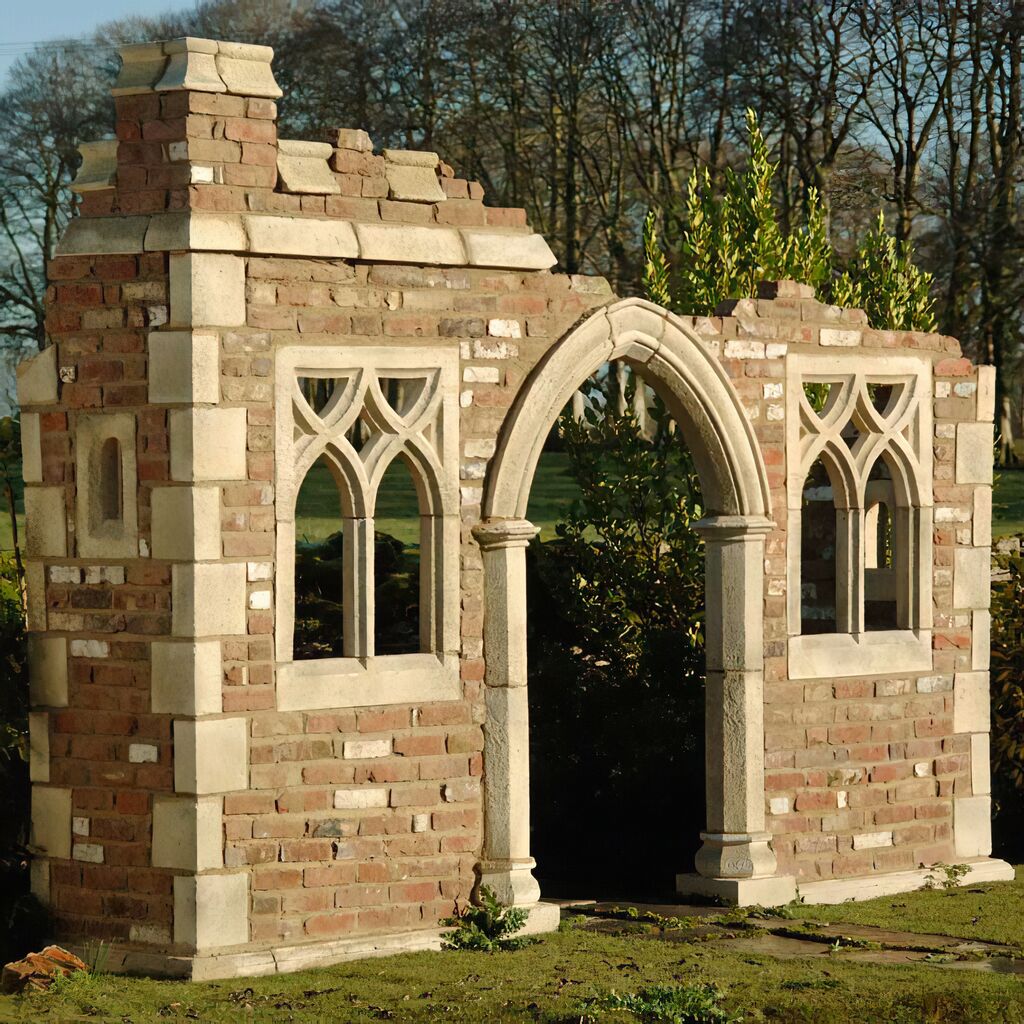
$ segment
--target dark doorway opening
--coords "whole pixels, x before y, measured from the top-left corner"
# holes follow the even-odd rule
[[[587,383],[553,430],[533,481],[528,518],[542,529],[527,558],[531,785],[531,850],[538,865],[535,873],[545,897],[656,898],[674,895],[675,874],[691,870],[705,820],[703,595],[703,546],[691,524],[703,514],[699,483],[685,443],[656,394],[628,367],[613,363]]]

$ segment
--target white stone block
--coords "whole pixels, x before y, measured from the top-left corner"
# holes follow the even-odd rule
[[[224,41],[219,41],[216,62],[217,72],[230,94],[275,99],[282,97],[282,91],[274,79],[271,63],[274,49],[267,46]]]
[[[29,731],[29,776],[31,782],[50,782],[50,774],[49,715],[44,712],[30,712],[28,717]]]
[[[56,486],[31,486],[24,489],[25,525],[25,554],[30,557],[65,557],[67,553],[67,518],[64,487]]]
[[[955,855],[960,858],[988,857],[991,853],[991,798],[986,795],[954,797],[953,804],[953,818]]]
[[[173,724],[174,744],[174,776],[176,792],[201,795],[244,790],[248,788],[248,758],[247,719],[240,717],[218,719],[206,719],[197,721],[177,720]]]
[[[521,337],[521,326],[518,320],[496,318],[488,320],[487,329],[487,334],[492,337],[507,338],[516,339]]]
[[[98,844],[75,843],[73,847],[72,856],[74,860],[90,863],[102,864],[104,861],[104,847]]]
[[[216,404],[220,398],[220,338],[216,333],[193,331],[152,331],[148,337],[149,354],[148,395],[150,403],[165,404],[194,404],[205,403]]]
[[[170,410],[169,417],[171,479],[184,482],[200,481],[245,480],[247,475],[247,422],[245,408],[193,408],[185,410]]]
[[[762,390],[764,399],[774,399],[783,397],[783,384],[780,382],[770,382],[763,384]]]
[[[913,771],[915,777],[922,778],[930,776],[932,773],[932,766],[931,762],[919,762],[914,764]]]
[[[222,690],[223,674],[220,642],[215,639],[195,642],[169,641],[155,641],[151,648],[151,706],[153,712],[196,716],[221,713],[222,709]]]
[[[440,185],[436,172],[429,167],[396,165],[388,160],[385,169],[385,173],[389,188],[389,198],[401,201],[427,203],[438,203],[446,201],[447,197]]]
[[[467,263],[471,266],[531,270],[546,270],[554,266],[557,260],[545,239],[540,234],[501,232],[490,230],[465,228],[460,231],[465,247]]]
[[[50,566],[48,571],[51,582],[57,584],[78,584],[82,582],[82,569],[76,566]]]
[[[170,299],[169,322],[176,327],[231,327],[244,325],[246,320],[245,287],[245,266],[242,257],[223,253],[192,252],[170,254]]]
[[[22,360],[16,367],[17,389],[17,398],[19,406],[54,404],[57,400],[57,346],[51,345],[39,353]]]
[[[75,639],[70,642],[70,653],[72,657],[77,657],[93,659],[99,659],[108,658],[110,654],[109,642],[95,639]]]
[[[977,368],[978,379],[977,398],[977,410],[976,417],[979,422],[993,422],[995,410],[996,371],[994,366],[982,365]]]
[[[272,592],[266,588],[259,590],[254,590],[249,596],[249,608],[253,610],[270,610],[272,602]]]
[[[769,804],[770,813],[774,815],[779,815],[788,814],[790,810],[790,801],[788,797],[775,797],[770,799]]]
[[[152,553],[154,558],[187,561],[215,560],[221,556],[221,523],[220,488],[214,486],[180,487],[153,487],[151,494],[152,518]]]
[[[464,453],[468,458],[489,459],[495,454],[496,448],[496,441],[493,439],[469,439],[464,442]]]
[[[500,377],[500,372],[497,367],[485,366],[466,366],[463,370],[463,381],[467,383],[499,383]]]
[[[246,563],[185,563],[172,565],[172,632],[175,637],[205,637],[225,635],[244,635],[247,630],[246,603]]]
[[[466,258],[461,238],[458,232],[452,229],[403,224],[359,222],[353,225],[359,245],[359,255],[361,260],[460,266],[465,264]]]
[[[277,170],[282,191],[289,193],[306,194],[337,194],[342,190],[328,164],[335,148],[331,144],[297,140],[278,140]]]
[[[192,876],[175,876],[174,881],[174,942],[199,950],[220,947],[243,945],[249,941],[249,882],[247,872]]]
[[[58,859],[68,859],[71,854],[71,816],[72,793],[70,788],[33,785],[31,799],[32,808],[31,833],[31,846],[46,856]]]
[[[155,744],[129,744],[129,763],[139,764],[144,763],[159,763],[159,749]]]
[[[953,723],[954,733],[969,733],[988,732],[990,725],[990,704],[989,675],[987,671],[957,672],[955,676],[954,693]]]
[[[45,568],[40,562],[26,561],[24,565],[25,575],[26,605],[26,623],[28,631],[37,632],[44,632],[47,627],[47,610]]]
[[[247,562],[247,581],[254,582],[268,581],[273,579],[273,564],[269,562]]]
[[[990,736],[988,732],[971,735],[971,767],[972,795],[986,795],[991,793],[991,773]]]
[[[972,615],[972,658],[971,669],[976,670],[987,670],[990,666],[991,644],[991,615],[989,611],[975,610]]]
[[[223,798],[218,796],[184,797],[156,794],[153,799],[152,852],[153,866],[179,869],[193,872],[219,869],[223,867]]]
[[[418,813],[413,815],[412,822],[412,829],[413,833],[422,833],[428,831],[430,827],[430,814]]]
[[[730,340],[725,343],[724,358],[749,359],[765,359],[765,344],[762,342],[742,340]]]
[[[42,483],[42,463],[40,425],[40,418],[38,413],[21,413],[22,478],[27,483]]]
[[[990,547],[992,542],[992,491],[990,487],[983,486],[975,488],[973,498],[973,531],[972,542],[975,547]]]
[[[993,425],[989,423],[957,423],[956,440],[955,478],[957,484],[991,484],[993,479]]]
[[[84,582],[89,585],[109,584],[114,585],[123,585],[126,579],[124,566],[116,565],[95,565],[84,568]]]
[[[883,831],[885,832],[865,833],[857,834],[852,837],[853,850],[861,850],[888,847],[893,845],[893,836],[891,831]]]
[[[961,610],[988,609],[990,602],[991,574],[991,553],[989,547],[959,547],[954,550],[954,575],[953,598],[954,608]]]
[[[819,332],[820,344],[824,347],[852,347],[860,344],[862,336],[859,330],[823,328]]]
[[[384,807],[388,807],[388,789],[373,789],[365,787],[360,788],[336,790],[334,794],[334,808],[339,809],[360,809]]]
[[[68,706],[68,695],[67,640],[63,637],[29,635],[27,650],[28,654],[30,702],[35,706],[64,707]]]
[[[947,692],[953,690],[954,680],[953,675],[938,675],[932,676],[921,677],[917,680],[916,687],[918,693],[932,693]]]
[[[72,818],[72,832],[73,836],[86,837],[90,836],[90,818],[77,816]]]
[[[377,758],[389,756],[392,752],[392,742],[389,738],[382,740],[355,740],[345,741],[343,747],[343,757],[353,759]]]

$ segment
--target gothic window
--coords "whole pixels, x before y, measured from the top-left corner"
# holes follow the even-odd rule
[[[788,427],[790,562],[790,658],[793,677],[869,671],[887,647],[893,671],[923,661],[930,620],[931,534],[931,459],[930,364],[910,357],[876,358],[805,355],[791,357],[789,366],[790,414]]]
[[[295,348],[282,349],[278,359],[277,404],[277,495],[278,543],[276,649],[286,692],[294,681],[293,699],[314,701],[300,706],[345,706],[358,697],[330,691],[350,689],[354,677],[363,678],[364,688],[378,687],[366,703],[390,703],[389,691],[407,684],[414,658],[425,679],[441,664],[446,681],[457,668],[458,588],[443,589],[440,565],[459,556],[457,419],[458,387],[456,354],[358,348]]]

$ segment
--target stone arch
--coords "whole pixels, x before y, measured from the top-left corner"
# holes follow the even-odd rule
[[[582,383],[605,362],[623,358],[653,383],[681,426],[700,475],[708,515],[696,525],[706,542],[706,628],[707,646],[706,749],[707,826],[695,864],[700,875],[679,875],[679,891],[713,893],[742,902],[776,902],[791,898],[794,880],[778,878],[764,813],[763,648],[764,536],[772,526],[767,475],[756,437],[724,369],[693,331],[670,312],[644,300],[626,299],[596,312],[553,346],[528,377],[504,423],[486,484],[481,523],[473,529],[483,555],[485,611],[485,839],[478,876],[508,904],[529,905],[540,898],[529,847],[529,748],[526,655],[525,549],[537,531],[525,518],[530,489],[545,438],[558,415]]]

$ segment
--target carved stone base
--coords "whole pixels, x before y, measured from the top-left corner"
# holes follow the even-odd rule
[[[770,846],[771,833],[766,832],[721,834],[701,833],[703,844],[695,857],[695,866],[699,874],[710,879],[747,879],[774,876],[777,869],[776,858]]]
[[[537,864],[532,857],[523,860],[507,861],[483,861],[478,867],[478,882],[473,894],[475,901],[480,887],[485,886],[493,891],[501,903],[507,906],[531,906],[538,903],[540,896],[540,887],[532,873]]]
[[[792,876],[777,876],[741,879],[727,878],[709,878],[696,874],[681,874],[676,876],[676,892],[682,896],[700,896],[719,899],[732,905],[741,906],[779,906],[792,902],[796,897],[796,879]]]

